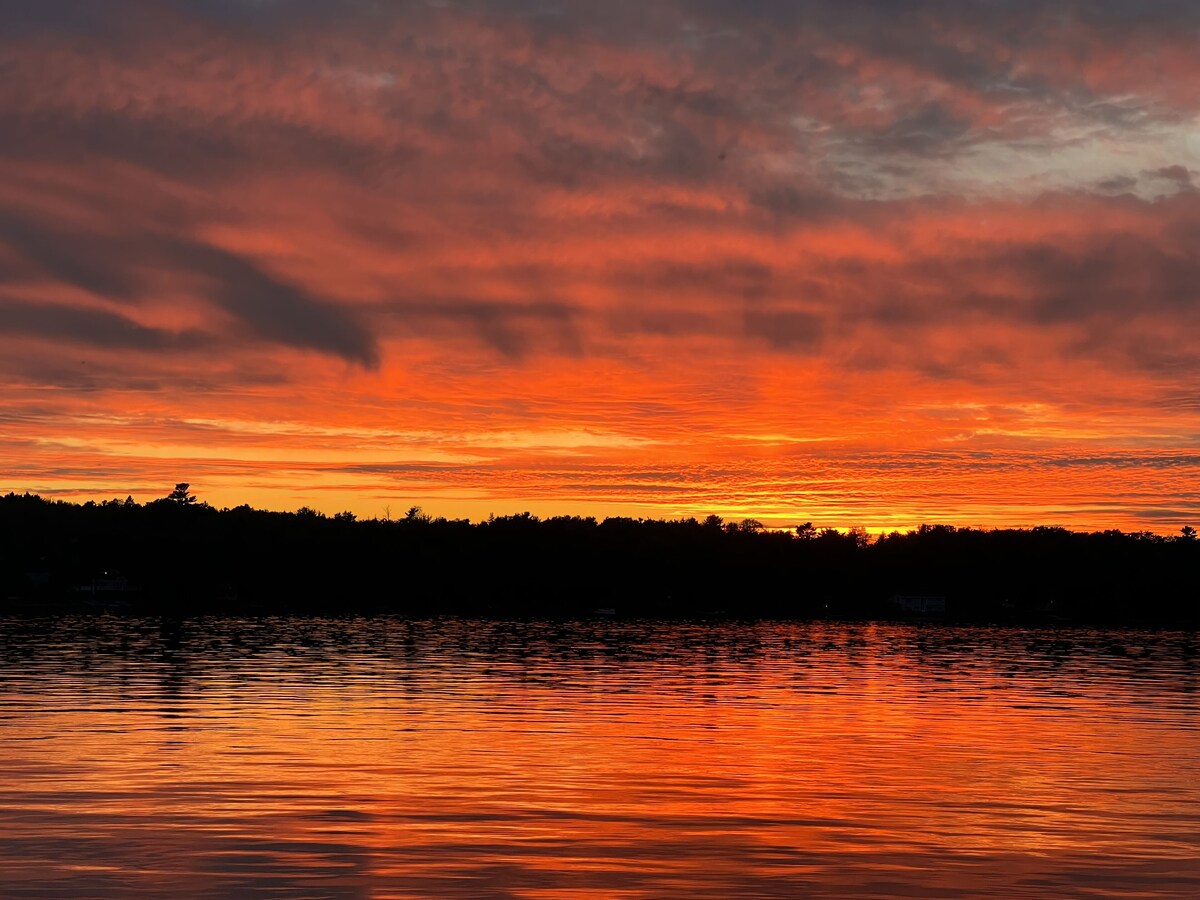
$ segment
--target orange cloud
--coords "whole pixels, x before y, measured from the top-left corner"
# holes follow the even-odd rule
[[[1059,17],[1020,3],[1000,22],[989,4],[917,4],[902,18],[871,9],[851,21],[827,5],[766,4],[754,15],[724,2],[571,12],[551,22],[522,10],[412,4],[377,13],[352,5],[337,18],[306,7],[179,4],[141,15],[118,3],[102,22],[80,7],[52,22],[19,12],[4,43],[0,188],[0,489],[148,499],[187,479],[212,502],[379,512],[416,502],[449,516],[518,511],[685,515],[722,514],[884,528],[929,521],[1174,528],[1196,515],[1199,500],[1181,487],[1195,472],[1200,414],[1193,387],[1200,362],[1200,219],[1197,66],[1179,34],[1191,7],[1067,4]]]

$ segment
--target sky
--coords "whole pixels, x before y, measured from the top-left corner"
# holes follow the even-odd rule
[[[554,1],[550,0],[157,0],[0,2],[0,489],[73,500],[162,497],[183,480],[206,503],[396,516],[412,504],[451,518],[514,513],[726,518],[890,530],[937,522],[986,527],[1045,525],[1173,532],[1200,516],[1200,6],[1192,0],[829,0]]]

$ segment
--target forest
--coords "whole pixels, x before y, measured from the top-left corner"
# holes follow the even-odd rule
[[[14,492],[0,498],[0,614],[36,615],[86,611],[170,615],[219,614],[374,614],[578,617],[597,614],[622,616],[883,619],[927,617],[964,622],[1196,625],[1200,615],[1200,541],[1189,525],[1173,536],[1113,530],[1087,533],[1047,526],[1024,529],[980,529],[937,524],[876,536],[803,524],[786,531],[765,528],[755,520],[727,522],[716,516],[670,520],[519,515],[495,516],[479,522],[430,517],[415,506],[398,518],[359,520],[349,512],[330,516],[305,508],[292,512],[209,507],[180,484],[165,497],[141,505],[130,499],[78,504]]]

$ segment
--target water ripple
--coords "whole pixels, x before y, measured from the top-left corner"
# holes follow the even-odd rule
[[[995,629],[787,623],[501,622],[381,619],[0,620],[0,894],[7,897],[284,895],[334,897],[721,897],[1200,896],[1200,744],[1195,703],[1199,658],[1194,634],[1171,632]]]

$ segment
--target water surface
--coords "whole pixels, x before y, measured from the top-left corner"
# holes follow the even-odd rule
[[[1196,710],[1197,642],[1188,634],[775,623],[505,623],[453,620],[416,622],[386,619],[0,621],[0,895],[7,897],[317,896],[324,897],[717,897],[1200,896],[1200,734]]]

